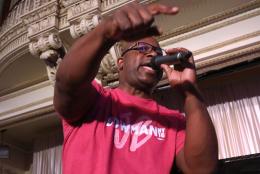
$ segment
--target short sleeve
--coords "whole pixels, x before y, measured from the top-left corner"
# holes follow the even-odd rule
[[[64,118],[61,114],[57,112],[57,115],[67,122],[70,123],[78,122],[79,121],[84,117],[87,115],[89,115],[89,112],[94,108],[96,103],[100,100],[108,95],[107,93],[108,93],[106,89],[105,89],[95,80],[93,80],[90,88],[86,88],[85,90],[88,90],[85,96],[81,96],[79,100],[80,101],[74,101],[80,103],[77,105],[75,105],[74,110],[75,111],[73,116],[70,117],[70,119]],[[85,109],[84,114],[83,116],[82,112],[83,110],[81,109]],[[83,107],[82,105],[83,102]],[[84,89],[84,86],[83,87]]]
[[[178,126],[176,138],[176,156],[184,146],[185,141],[185,137],[186,121],[185,116],[180,114],[178,121]]]

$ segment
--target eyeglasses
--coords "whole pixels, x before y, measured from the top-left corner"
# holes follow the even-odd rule
[[[124,51],[121,56],[122,56],[128,52],[128,51],[135,50],[139,51],[140,53],[147,54],[151,52],[151,51],[155,51],[157,54],[157,55],[161,56],[166,54],[166,51],[159,47],[156,47],[152,45],[145,42],[136,42],[135,44]]]

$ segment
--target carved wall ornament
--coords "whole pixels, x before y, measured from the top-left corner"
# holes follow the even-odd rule
[[[89,19],[82,19],[79,24],[75,24],[70,26],[70,31],[71,35],[74,39],[79,37],[90,31],[96,27],[100,22],[100,15],[93,15],[95,16],[91,16],[93,17]]]
[[[60,38],[58,37],[59,36],[53,33],[46,37],[43,37],[43,36],[38,39],[38,41],[30,42],[29,45],[29,49],[30,53],[36,56],[40,56],[41,53],[50,49],[58,49],[62,47],[62,43]]]
[[[40,59],[44,60],[44,61],[47,66],[47,73],[50,81],[51,81],[53,85],[55,82],[56,71],[62,59],[65,55],[66,50],[64,48],[61,40],[57,34],[52,33],[49,36],[41,37],[36,41],[32,42],[29,43],[29,49],[30,53],[36,56],[40,57]]]
[[[28,37],[31,38],[35,37],[41,33],[44,32],[46,33],[47,29],[50,33],[50,31],[57,31],[58,29],[58,18],[54,16],[50,16],[46,18],[36,22],[32,24],[28,27]]]
[[[57,16],[59,13],[59,9],[58,2],[57,0],[53,0],[51,1],[40,6],[40,7],[41,8],[36,8],[29,11],[25,14],[22,15],[21,18],[22,19],[24,24],[26,25],[30,25],[30,24],[40,20],[43,18],[47,17],[51,15]],[[39,6],[35,6],[38,7],[39,7]]]
[[[114,11],[120,7],[125,5],[134,1],[135,0],[101,0],[101,8],[102,14],[110,14]],[[158,0],[141,0],[137,2],[140,2],[138,3],[146,4],[151,3],[156,1]]]
[[[88,15],[92,16],[92,15],[101,13],[100,12],[100,4],[99,0],[89,0],[85,1],[81,1],[77,3],[76,3],[69,8],[67,12],[68,21],[72,22],[76,19],[83,16]]]
[[[115,82],[119,81],[118,80],[118,71],[116,63],[114,59],[109,52],[103,59],[100,66],[97,76],[97,77],[100,81],[101,79],[102,85],[107,86],[114,86]]]
[[[59,66],[62,60],[63,59],[59,57],[56,62],[56,66],[47,66],[46,68],[47,70],[47,74],[50,81],[53,86],[55,85],[56,79],[56,73]]]
[[[68,7],[72,5],[81,1],[83,0],[61,0],[60,2],[63,7]]]

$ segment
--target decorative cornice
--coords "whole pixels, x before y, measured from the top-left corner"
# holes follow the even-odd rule
[[[115,0],[112,2],[109,1],[109,0],[105,0],[101,2],[101,9],[103,14],[105,14],[110,13],[124,5],[130,3],[134,1],[135,0]]]
[[[49,105],[29,112],[27,112],[17,115],[11,117],[6,119],[1,119],[1,115],[0,118],[0,125],[1,129],[6,129],[20,123],[28,121],[33,121],[31,120],[36,119],[43,116],[46,117],[48,117],[48,115],[52,115],[52,117],[54,112],[55,112],[53,105]]]
[[[101,2],[101,7],[102,15],[105,15],[110,14],[117,9],[125,5],[134,1],[135,0],[113,0],[112,2],[109,0],[104,0],[102,1]],[[140,0],[139,3],[146,4],[151,3],[156,1],[158,0]]]
[[[48,82],[48,78],[46,75],[45,78],[39,79],[38,78],[37,83],[35,83],[36,81],[34,80],[28,81],[25,83],[23,83],[24,87],[22,88],[19,87],[19,85],[13,87],[16,88],[20,88],[17,90],[13,90],[13,92],[9,92],[6,94],[4,94],[0,93],[0,102],[22,95],[32,91],[40,89],[44,87],[50,86],[51,84],[49,80]]]
[[[227,52],[222,52],[221,54],[208,57],[201,60],[196,61],[197,74],[201,74],[209,71],[216,70],[220,69],[224,67],[245,61],[250,61],[252,60],[260,57],[260,42],[257,43],[254,43],[254,45],[246,46],[247,47],[238,48],[235,50],[231,50]]]
[[[59,11],[58,2],[57,0],[53,0],[49,2],[44,4],[45,5],[39,6],[39,7],[32,10],[22,15],[21,18],[22,19],[24,24],[26,25],[30,25],[35,22],[40,20],[48,16],[53,15],[57,16]]]
[[[33,85],[44,82],[49,79],[48,78],[47,74],[44,76],[40,77],[36,79],[26,80],[28,81],[23,81],[22,83],[16,84],[16,85],[9,88],[5,90],[1,90],[0,93],[0,102],[7,99],[11,98],[30,91],[33,89],[37,89],[38,88]],[[42,87],[41,85],[39,88]],[[32,87],[32,88],[29,87],[33,86]]]
[[[23,36],[17,39],[17,43],[15,42],[14,42],[10,44],[1,52],[0,53],[0,58],[1,56],[0,63],[0,73],[7,67],[16,60],[23,55],[27,53],[28,53],[28,44],[27,37],[28,36],[24,35]],[[15,50],[15,51],[13,50],[14,48]],[[18,46],[17,44],[18,42]]]
[[[37,8],[30,11],[22,16],[21,17],[25,26],[27,26],[28,30],[28,38],[31,40],[36,38],[49,32],[54,32],[58,33],[59,23],[58,15],[59,15],[59,5],[57,1],[53,0]]]
[[[2,49],[8,44],[15,39],[21,35],[26,32],[26,28],[24,26],[22,22],[18,22],[17,24],[12,26],[12,27],[8,28],[10,29],[6,31],[5,32],[0,34],[1,41],[0,44],[0,50]]]
[[[55,16],[50,16],[40,21],[38,21],[28,27],[28,38],[33,39],[38,37],[42,35],[48,35],[49,33],[50,32],[55,33],[53,32],[58,33],[58,18]]]
[[[258,8],[253,10],[237,16],[230,18],[232,19],[227,19],[223,21],[204,27],[200,29],[195,30],[195,31],[183,34],[179,36],[174,37],[170,39],[169,39],[171,43],[175,43],[197,36],[207,33],[232,24],[257,16],[260,15],[260,8]],[[169,41],[163,41],[162,46],[166,44],[168,44]],[[200,53],[202,51],[195,51],[194,54]],[[240,40],[242,39],[235,39],[232,41]],[[241,36],[244,37],[246,36]],[[218,45],[213,45],[216,46]]]
[[[60,1],[61,5],[61,6],[66,7],[64,8],[74,5],[76,3],[81,3],[79,2],[84,0],[62,0]]]
[[[256,31],[256,32],[246,34],[239,37],[233,38],[234,39],[227,40],[223,42],[216,44],[206,47],[203,48],[195,51],[193,53],[195,56],[201,54],[214,50],[227,46],[231,44],[232,44],[246,40],[252,38],[259,36],[260,36],[260,31]]]
[[[169,38],[176,37],[176,36],[184,34],[197,29],[200,28],[204,27],[211,24],[216,23],[223,20],[243,13],[260,7],[260,0],[254,0],[237,7],[235,7],[233,8],[217,14],[215,15],[213,15],[193,23],[173,29],[173,30],[163,33],[163,35],[156,38],[160,41],[165,40]],[[186,36],[179,39],[182,40],[189,37],[193,37],[188,35]],[[260,12],[256,12],[257,14],[252,14],[248,16],[245,16],[248,18],[252,16],[252,15],[256,15]],[[222,24],[222,26],[218,26],[218,27],[222,27],[224,25],[228,25],[226,24]],[[196,35],[202,34],[200,33],[196,33]],[[211,28],[212,31],[215,28]],[[211,30],[206,30],[208,31],[203,31],[206,32]],[[233,23],[236,21],[232,21]],[[194,33],[193,36],[195,36]]]
[[[72,23],[76,21],[76,20],[85,16],[92,16],[100,13],[100,4],[98,0],[87,0],[89,1],[84,1],[74,4],[68,9],[67,14],[67,18],[70,23]]]
[[[52,95],[51,97],[46,98],[33,102],[29,104],[24,105],[17,107],[16,107],[13,109],[3,112],[0,113],[0,122],[4,120],[6,120],[10,119],[11,115],[10,117],[8,116],[7,117],[5,116],[16,112],[21,111],[34,106],[40,105],[40,104],[48,102],[53,100],[53,99]]]
[[[0,65],[7,59],[9,59],[12,54],[12,56],[19,53],[19,49],[25,47],[23,46],[27,46],[28,42],[28,39],[26,33],[21,33],[23,34],[19,35],[5,46],[0,52]],[[1,73],[1,69],[0,71]]]

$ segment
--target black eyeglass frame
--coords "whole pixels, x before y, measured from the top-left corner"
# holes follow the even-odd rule
[[[166,54],[166,51],[163,49],[159,47],[157,47],[145,42],[137,42],[132,46],[131,46],[122,53],[121,56],[122,57],[129,51],[133,50],[137,50],[137,51],[141,52],[140,49],[141,48],[137,46],[140,44],[142,44],[150,46],[152,48],[151,50],[155,51],[157,54],[161,56],[162,55]],[[145,53],[144,51],[143,53]]]

